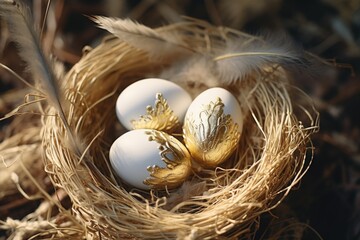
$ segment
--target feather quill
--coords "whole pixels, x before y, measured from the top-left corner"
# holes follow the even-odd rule
[[[22,3],[12,0],[2,0],[0,4],[0,16],[8,23],[10,34],[10,38],[17,44],[20,56],[27,64],[27,66],[34,80],[38,83],[42,85],[48,98],[52,104],[57,109],[58,114],[69,133],[73,145],[77,145],[75,143],[74,136],[71,131],[62,106],[60,92],[57,81],[48,59],[45,57],[40,44],[39,37],[34,28],[31,14],[29,8],[25,7]],[[78,146],[76,150],[80,151]]]
[[[187,47],[186,46],[180,37],[174,33],[156,31],[153,29],[128,19],[109,18],[109,17],[96,16],[91,18],[94,22],[98,24],[100,28],[104,29],[111,33],[120,39],[137,48],[146,51],[152,57],[164,57],[171,56],[175,54],[188,54],[194,51]]]
[[[237,43],[233,42],[229,43],[225,51],[219,54],[213,59],[216,63],[218,74],[221,81],[226,84],[230,84],[241,80],[255,71],[259,71],[266,66],[279,65],[287,69],[294,69],[303,65],[304,61],[303,56],[303,52],[298,47],[294,47],[291,41],[284,37],[273,38],[264,39],[256,38],[250,41],[243,41],[243,39],[237,39]]]

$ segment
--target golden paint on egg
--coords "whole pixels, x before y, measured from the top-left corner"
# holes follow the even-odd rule
[[[160,154],[162,160],[166,165],[166,167],[161,167],[157,165],[149,166],[147,169],[151,176],[144,180],[144,184],[148,185],[152,188],[159,189],[169,188],[169,189],[177,187],[183,183],[191,174],[191,156],[186,147],[178,140],[172,136],[160,131],[151,130],[146,132],[149,136],[149,141],[154,141],[159,144],[159,148]]]
[[[111,146],[109,155],[111,166],[119,177],[125,182],[130,185],[140,189],[172,189],[182,184],[192,172],[191,163],[191,155],[183,144],[178,140],[172,136],[164,132],[150,129],[137,129],[125,133],[117,139]]]
[[[153,108],[150,104],[146,108],[146,115],[141,115],[138,119],[134,119],[130,121],[134,129],[153,129],[170,133],[176,131],[180,126],[180,122],[178,117],[174,115],[174,111],[170,108],[166,100],[161,93],[157,93],[155,97],[156,99]]]
[[[185,114],[192,100],[191,96],[180,86],[172,82],[163,79],[153,78],[140,80],[130,85],[121,92],[116,102],[116,114],[120,122],[127,130],[142,129],[153,129],[170,133],[181,128]]]
[[[227,160],[237,147],[241,135],[243,124],[243,118],[241,109],[236,99],[231,93],[224,89],[220,88],[213,88],[205,91],[195,98],[192,104],[191,104],[185,117],[183,129],[184,142],[194,160],[204,167],[215,167]]]

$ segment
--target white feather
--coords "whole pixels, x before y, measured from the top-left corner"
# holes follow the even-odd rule
[[[217,64],[217,69],[220,81],[226,84],[230,84],[243,79],[248,75],[263,68],[263,67],[277,64],[283,66],[284,68],[293,67],[296,65],[301,65],[302,61],[303,61],[302,52],[299,48],[292,46],[292,42],[288,39],[283,37],[279,37],[275,38],[263,40],[259,38],[255,38],[251,40],[237,39],[237,41],[229,43],[227,48],[221,53],[216,56],[214,60]]]
[[[183,42],[181,38],[176,34],[174,32],[170,33],[169,31],[156,31],[153,29],[146,26],[140,24],[129,19],[121,19],[97,16],[91,19],[99,25],[99,27],[108,31],[117,37],[131,45],[139,49],[146,51],[150,56],[155,57],[164,57],[176,54],[187,54],[192,52]]]
[[[34,80],[42,84],[49,94],[50,99],[56,107],[62,111],[60,103],[58,86],[54,75],[50,66],[49,62],[43,53],[39,42],[38,35],[35,31],[32,25],[33,23],[29,9],[15,1],[9,0],[2,0],[0,7],[0,16],[4,18],[9,25],[10,37],[18,46],[20,56],[27,64],[29,70]]]
[[[197,96],[201,92],[212,87],[219,86],[219,81],[213,70],[215,64],[212,59],[205,56],[199,55],[194,55],[193,57],[189,58],[177,62],[163,71],[159,77],[165,79],[172,81],[180,85],[186,89],[193,97]]]
[[[12,0],[1,0],[0,5],[0,17],[6,20],[9,27],[10,34],[10,38],[17,44],[20,56],[27,64],[27,66],[35,82],[42,85],[48,98],[52,104],[57,110],[60,117],[70,136],[71,143],[79,153],[80,151],[79,145],[77,145],[72,131],[71,131],[62,107],[60,92],[58,85],[57,80],[49,62],[49,61],[44,54],[41,47],[38,35],[34,29],[32,17],[30,13],[30,10],[19,2]]]

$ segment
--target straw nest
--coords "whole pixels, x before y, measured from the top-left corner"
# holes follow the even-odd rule
[[[220,86],[228,89],[237,97],[245,114],[244,130],[236,153],[226,162],[214,170],[204,170],[194,175],[179,188],[171,191],[140,191],[123,184],[114,174],[109,165],[108,152],[113,141],[124,131],[116,120],[114,108],[117,96],[128,85],[142,78],[160,76],[179,60],[176,55],[160,58],[151,58],[144,52],[135,48],[115,37],[106,38],[97,48],[85,50],[82,58],[68,73],[64,78],[62,87],[65,93],[65,100],[68,104],[65,112],[75,141],[70,141],[70,135],[59,118],[55,117],[57,111],[50,106],[43,120],[42,138],[45,160],[45,168],[55,186],[63,188],[72,200],[72,210],[77,219],[86,229],[87,237],[117,239],[123,238],[170,239],[208,239],[216,237],[248,237],[255,232],[259,215],[276,207],[299,181],[307,170],[312,157],[312,146],[309,137],[318,129],[317,112],[312,108],[311,101],[301,91],[291,86],[288,73],[276,65],[270,65],[248,75],[240,81],[227,84],[220,81],[212,82],[182,78],[175,81],[195,96],[204,89],[214,86]],[[215,27],[203,22],[189,21],[184,23],[171,25],[155,30],[175,33],[187,43],[186,47],[198,53],[211,57],[218,51],[226,47],[228,41],[239,38],[251,41],[257,38],[229,29]]]

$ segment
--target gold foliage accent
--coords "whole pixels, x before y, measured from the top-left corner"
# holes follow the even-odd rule
[[[144,180],[144,184],[151,186],[151,188],[155,189],[174,188],[182,184],[188,177],[191,173],[191,158],[190,154],[184,145],[178,140],[172,136],[160,131],[153,130],[145,131],[149,136],[149,141],[155,141],[160,144],[159,148],[160,154],[162,160],[167,166],[163,168],[156,165],[150,166],[146,169],[150,172],[150,177]]]
[[[194,159],[203,166],[214,167],[225,161],[230,156],[237,146],[240,136],[237,124],[233,122],[230,114],[224,115],[224,105],[221,99],[217,98],[216,102],[211,102],[203,107],[198,116],[190,115],[186,117],[183,128],[183,132],[185,144]],[[199,122],[195,120],[199,118]]]
[[[173,110],[169,106],[166,100],[161,93],[157,93],[156,96],[155,107],[150,106],[152,105],[147,106],[145,115],[140,116],[140,118],[136,120],[132,120],[131,123],[135,129],[153,129],[169,133],[173,132],[178,129],[180,125],[178,117],[174,115]]]

